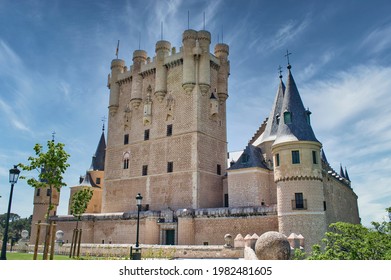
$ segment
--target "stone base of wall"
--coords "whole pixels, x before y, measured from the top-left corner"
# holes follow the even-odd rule
[[[243,258],[243,248],[227,248],[223,246],[176,246],[154,245],[140,245],[143,260],[144,259],[236,259]],[[131,247],[132,245],[134,251],[134,244],[81,244],[80,253],[80,257],[88,259],[89,257],[93,258],[118,259],[116,258],[125,259],[129,259]],[[63,244],[65,245],[55,247],[55,254],[60,255],[69,255],[70,244]],[[30,244],[29,249],[30,253],[34,251],[34,246]],[[39,246],[38,252],[43,253],[43,246]]]

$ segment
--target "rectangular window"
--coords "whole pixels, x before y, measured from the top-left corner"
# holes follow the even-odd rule
[[[217,164],[217,175],[221,175],[221,165],[219,164]]]
[[[125,134],[124,137],[124,145],[127,145],[129,142],[129,134]]]
[[[169,173],[173,172],[173,162],[168,162],[167,165],[167,172]]]
[[[326,205],[326,201],[323,201],[324,211],[328,210],[327,209]]]
[[[224,194],[224,207],[229,207],[229,198],[228,194]]]
[[[312,151],[312,154],[313,164],[318,164],[318,160],[317,153],[316,151]]]
[[[280,166],[280,155],[278,154],[276,154],[275,159],[276,163],[275,163],[277,167]]]
[[[300,162],[300,154],[298,150],[294,151],[292,151],[292,164],[299,164]]]
[[[143,165],[142,168],[142,176],[147,176],[148,174],[148,165]]]
[[[171,124],[167,125],[167,131],[166,135],[168,136],[172,136],[173,126],[174,125]]]
[[[51,190],[49,187],[46,192],[46,195],[49,196],[51,195]]]
[[[40,190],[42,189],[38,188],[37,187],[36,196],[40,196]]]
[[[303,193],[295,193],[295,198],[296,199],[292,200],[292,209],[295,210],[306,210],[307,208],[307,203],[306,199],[303,198]]]
[[[97,185],[101,184],[101,178],[96,178],[96,184],[99,184]]]
[[[144,132],[144,140],[149,140],[150,134],[150,130],[148,129],[147,128]]]

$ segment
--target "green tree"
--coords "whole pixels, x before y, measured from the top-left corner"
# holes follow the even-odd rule
[[[330,225],[330,231],[325,233],[325,238],[322,239],[323,247],[320,245],[314,245],[313,250],[308,259],[317,260],[391,260],[391,222],[382,221],[384,222],[372,222],[373,228],[367,228],[359,224],[353,224],[338,222]],[[391,208],[385,209],[391,214]]]
[[[55,188],[59,193],[62,186],[66,186],[63,175],[69,166],[67,162],[70,155],[64,150],[64,143],[56,143],[53,141],[47,141],[47,151],[45,152],[42,145],[38,144],[34,145],[35,157],[31,155],[28,159],[28,164],[19,163],[19,166],[26,171],[34,171],[38,172],[38,178],[21,176],[20,178],[26,180],[29,185],[35,188],[44,188],[49,187],[50,189],[49,203],[46,215],[46,221],[48,224],[50,212],[53,208],[52,199],[52,189]],[[44,248],[44,259],[46,259],[49,239],[49,232],[46,227],[46,235]]]
[[[71,201],[71,211],[72,215],[76,217],[78,221],[79,221],[82,214],[84,214],[88,206],[88,204],[92,197],[93,193],[93,191],[89,188],[88,187],[81,189],[73,194]]]
[[[78,228],[78,224],[81,218],[81,215],[84,214],[93,195],[93,191],[90,188],[86,187],[81,189],[74,193],[71,199],[71,212],[73,216],[77,218],[76,227],[73,232],[73,235],[71,245],[70,253],[69,257],[75,256],[79,257],[80,247],[81,236],[82,232]],[[77,246],[77,252],[75,255],[76,249]],[[88,176],[88,174],[85,175]]]

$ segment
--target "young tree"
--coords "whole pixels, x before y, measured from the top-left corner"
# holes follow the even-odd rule
[[[76,227],[74,230],[71,245],[69,257],[75,256],[76,245],[77,243],[77,256],[79,256],[81,236],[81,230],[79,231],[78,227],[78,223],[81,219],[81,215],[84,214],[93,195],[93,191],[90,188],[86,187],[79,190],[75,193],[73,195],[71,201],[71,212],[73,216],[77,218]],[[85,175],[88,176],[88,174]]]
[[[69,166],[67,162],[70,155],[64,150],[64,143],[56,143],[53,141],[47,141],[47,151],[45,152],[42,145],[38,144],[34,145],[35,157],[31,155],[28,159],[29,163],[25,164],[20,163],[19,166],[26,171],[38,171],[38,178],[21,176],[21,179],[26,179],[29,185],[35,188],[44,188],[49,187],[50,191],[49,199],[49,203],[45,219],[48,224],[50,212],[53,208],[52,199],[52,189],[54,188],[59,192],[62,187],[67,185],[63,180],[63,175]],[[47,228],[44,248],[44,258],[47,251],[49,239],[49,232]]]
[[[391,222],[382,221],[384,222],[371,222],[374,227],[372,230],[359,224],[353,224],[338,222],[330,225],[330,231],[325,234],[325,238],[321,241],[324,245],[323,249],[320,245],[314,245],[313,250],[309,258],[315,260],[391,260]],[[386,209],[390,214],[391,208]]]

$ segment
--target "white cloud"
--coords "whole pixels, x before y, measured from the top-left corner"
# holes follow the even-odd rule
[[[378,53],[389,50],[391,47],[391,26],[389,23],[388,25],[384,25],[380,27],[378,27],[371,31],[362,42],[361,47],[368,49],[373,53]]]
[[[385,213],[385,208],[391,206],[391,175],[391,123],[387,120],[391,113],[391,97],[389,93],[391,82],[388,78],[391,74],[391,68],[372,65],[363,65],[336,73],[329,79],[310,82],[299,88],[305,105],[310,107],[313,114],[312,126],[319,140],[323,143],[328,160],[335,169],[339,169],[339,164],[347,165],[353,188],[359,197],[360,214],[365,225],[369,225],[371,221],[378,221]]]

